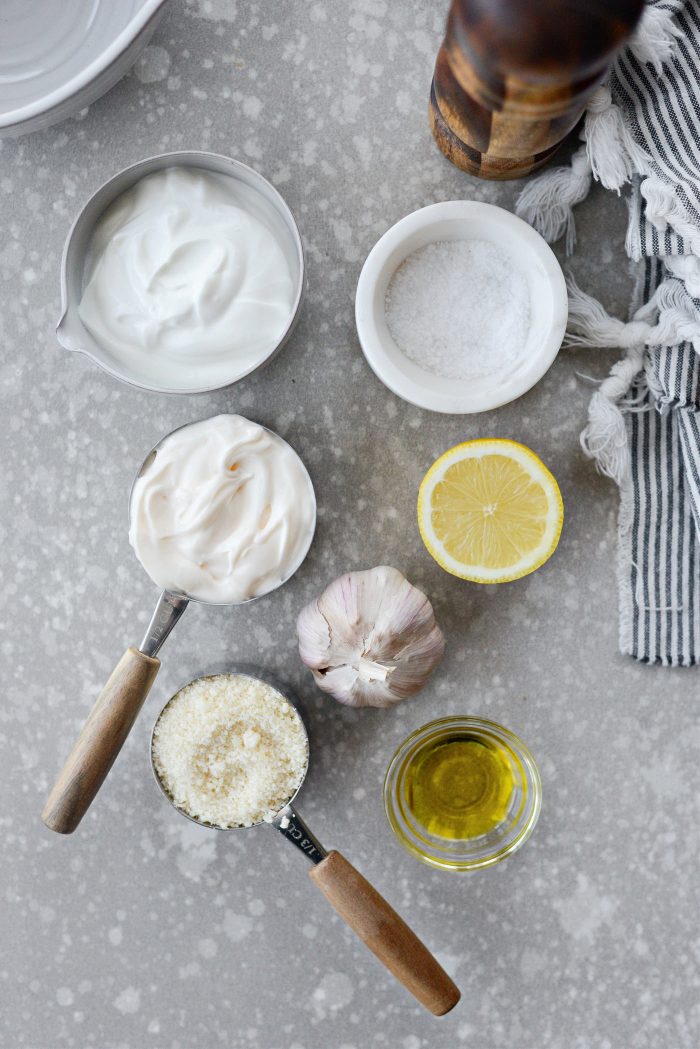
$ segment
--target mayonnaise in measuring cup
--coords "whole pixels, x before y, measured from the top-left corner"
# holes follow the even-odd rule
[[[285,581],[301,564],[311,543],[315,524],[315,497],[308,473],[294,450],[277,435],[240,416],[224,414],[184,427],[167,436],[157,448],[155,456],[135,482],[131,495],[129,540],[145,570],[157,585],[210,603],[238,603],[267,593]]]
[[[96,341],[121,367],[168,387],[213,388],[231,381],[260,364],[282,338],[293,313],[295,289],[289,262],[275,231],[247,207],[234,179],[198,168],[172,167],[144,177],[111,205],[95,225],[86,268],[86,282],[79,307],[80,319]]]

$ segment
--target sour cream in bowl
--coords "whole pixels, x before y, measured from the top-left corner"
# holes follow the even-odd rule
[[[69,236],[63,260],[64,314],[56,332],[64,347],[85,352],[110,373],[135,385],[160,392],[191,393],[219,389],[246,376],[269,360],[285,343],[298,317],[303,289],[303,250],[292,215],[273,187],[244,164],[209,154],[187,153],[149,159],[115,176],[87,203]]]

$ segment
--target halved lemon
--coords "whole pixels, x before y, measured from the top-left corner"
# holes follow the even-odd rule
[[[556,480],[537,455],[520,443],[503,439],[482,439],[461,443],[443,454],[428,471],[420,487],[418,501],[418,520],[421,536],[430,554],[447,571],[462,578],[481,583],[509,582],[531,573],[549,559],[558,544],[564,517],[563,502]]]

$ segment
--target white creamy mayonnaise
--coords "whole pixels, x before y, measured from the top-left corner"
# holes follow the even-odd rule
[[[283,439],[263,427],[240,416],[224,414],[180,428],[158,444],[155,456],[136,480],[131,495],[129,540],[144,568],[157,585],[211,603],[237,603],[268,593],[287,579],[303,561],[312,540],[315,523],[315,498],[309,475],[297,454]]]
[[[173,167],[148,175],[120,196],[97,222],[90,245],[79,315],[90,334],[121,366],[158,384],[192,389],[230,382],[263,361],[284,334],[293,313],[295,289],[290,266],[279,239],[270,227],[247,207],[234,180],[202,169]]]

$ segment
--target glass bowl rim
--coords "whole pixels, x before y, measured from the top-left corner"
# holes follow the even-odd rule
[[[514,732],[497,722],[477,715],[448,715],[427,722],[410,733],[395,750],[386,771],[383,786],[383,796],[385,815],[396,838],[407,851],[432,867],[453,872],[471,871],[495,865],[517,850],[529,839],[539,819],[542,801],[542,782],[538,766],[530,750]],[[444,727],[459,727],[482,731],[482,735],[505,743],[522,763],[530,778],[529,802],[526,806],[522,825],[513,839],[501,847],[496,847],[492,854],[472,859],[462,859],[432,854],[420,847],[405,833],[396,816],[394,798],[398,781],[396,772],[402,759],[410,750],[413,744],[422,737],[426,740],[435,735]]]

